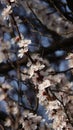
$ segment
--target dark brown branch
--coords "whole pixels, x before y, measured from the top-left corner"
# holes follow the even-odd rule
[[[1,63],[0,66],[0,74],[4,74],[5,75],[7,73],[9,73],[7,72],[11,70],[15,68],[13,67],[14,65],[16,69],[17,67],[17,63],[21,66],[22,65],[26,65],[26,64],[28,60],[27,56],[25,56],[22,58],[17,60],[10,63]]]
[[[47,0],[48,3],[52,3],[51,4],[57,11],[57,12],[61,14],[61,16],[70,21],[73,22],[73,13],[72,12],[68,12],[68,10],[66,8],[66,3],[63,2],[58,0]]]
[[[44,49],[44,56],[45,54],[50,54],[56,51],[56,50],[64,50],[68,52],[68,51],[71,51],[73,47],[73,37],[70,38],[68,38],[62,41],[61,43],[54,44],[47,48],[43,48]],[[21,65],[25,65],[27,63],[27,58],[28,56],[25,56],[23,58],[19,59],[11,63],[7,63],[7,64],[3,63],[0,64],[0,74],[6,74],[9,71],[15,68],[13,66],[17,67],[17,63],[19,63],[20,67]],[[66,73],[67,71],[70,71],[71,69],[73,69],[73,68],[70,68],[70,69],[61,72],[50,73],[54,75],[54,74],[57,74],[57,73]],[[39,51],[40,54],[42,52],[42,48]],[[14,65],[12,66],[12,65]]]
[[[72,127],[73,127],[73,123],[70,118],[68,112],[68,111],[65,105],[64,106],[64,102],[62,100],[62,105],[67,118]]]
[[[73,127],[73,124],[71,120],[67,111],[67,110],[66,106],[65,106],[63,101],[61,97],[61,101],[52,90],[49,86],[48,91],[51,92],[52,96],[57,100],[59,101],[63,108],[67,118],[72,127]],[[48,97],[48,92],[47,95]],[[46,92],[47,92],[47,91],[46,90]]]
[[[49,47],[46,48],[42,47],[41,49],[41,53],[43,49],[43,51],[44,55],[53,53],[58,50],[63,50],[67,52],[69,52],[73,50],[73,37],[69,37],[71,38],[67,38],[63,40],[62,38],[60,42],[55,41],[55,43],[54,43]]]
[[[50,35],[49,34],[54,38],[54,39],[59,40],[61,39],[61,35],[60,35],[55,31],[48,28],[47,27],[47,26],[43,24],[39,18],[37,16],[33,10],[30,6],[28,2],[26,2],[28,7],[31,11],[33,15],[34,15],[36,19],[39,23],[39,26],[41,26],[43,32],[42,33]],[[35,26],[34,25],[34,27],[35,27]]]
[[[13,21],[13,23],[15,26],[18,33],[20,39],[21,39],[21,35],[16,21],[14,16],[13,11],[10,15]],[[8,0],[8,3],[11,5],[11,4],[10,0]],[[11,7],[12,7],[13,6],[11,6]]]
[[[66,38],[65,40],[63,40],[60,43],[54,44],[47,48],[42,48],[39,51],[40,54],[42,52],[42,49],[44,49],[44,56],[45,54],[50,54],[58,50],[64,50],[68,52],[70,51],[73,49],[73,37],[70,38]],[[28,56],[25,56],[23,58],[19,59],[18,60],[11,63],[7,63],[7,64],[3,63],[0,64],[0,74],[6,74],[7,72],[15,68],[13,66],[17,67],[17,63],[19,63],[19,65],[21,66],[21,65],[25,65],[27,63],[27,58]],[[71,69],[73,69],[73,68],[70,68],[70,69],[61,72],[55,72],[55,73],[53,73],[53,74],[57,74],[57,73],[66,73],[67,71],[70,71]],[[12,66],[12,65],[14,65]],[[52,73],[51,74],[52,74]]]
[[[73,67],[66,70],[62,71],[57,71],[49,72],[49,75],[54,75],[62,73],[66,73],[72,70],[73,70]]]
[[[43,55],[49,54],[50,52],[50,54],[58,50],[63,50],[69,52],[73,49],[73,37],[63,39],[65,38],[60,36],[62,35],[60,35],[56,32],[47,28],[46,25],[43,24],[34,12],[32,8],[30,6],[28,2],[27,3],[27,4],[29,8],[35,17],[36,19],[39,23],[39,27],[43,28],[42,29],[42,33],[44,34],[51,35],[54,40],[54,44],[49,47],[45,48],[44,47],[40,48],[39,52],[40,51],[41,53],[43,49]],[[35,27],[35,25],[32,26]],[[40,29],[39,32],[41,31]]]

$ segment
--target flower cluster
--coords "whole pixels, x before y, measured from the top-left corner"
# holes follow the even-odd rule
[[[73,130],[73,84],[72,77],[73,71],[71,70],[72,73],[68,73],[68,75],[67,75],[60,73],[55,73],[55,65],[57,66],[56,68],[57,70],[59,63],[60,65],[60,60],[56,55],[60,54],[56,52],[57,51],[51,53],[50,49],[51,50],[54,50],[56,44],[57,46],[57,41],[58,34],[56,33],[60,33],[64,32],[69,26],[69,29],[73,28],[73,25],[67,21],[64,20],[60,15],[55,12],[57,14],[52,13],[52,6],[48,5],[44,0],[41,3],[41,0],[28,0],[30,1],[24,0],[1,0],[0,3],[2,6],[0,10],[1,14],[0,15],[0,28],[1,26],[0,33],[0,67],[3,69],[2,72],[5,70],[6,71],[2,74],[5,74],[5,76],[0,77],[0,129],[5,130],[3,129],[10,130]],[[73,64],[72,57],[73,59],[73,55],[71,52],[71,55],[67,56],[65,60],[69,60],[69,68],[70,66],[73,70]],[[23,35],[19,29],[23,30],[23,25],[21,29],[20,24],[24,25],[26,29],[22,32],[26,32]],[[45,36],[40,36],[43,34],[40,32],[44,32],[48,35],[47,41]],[[31,12],[33,12],[37,18],[36,23],[34,17]],[[22,6],[24,7],[24,11],[20,11],[16,10],[16,9],[20,9],[21,10]],[[33,25],[35,25],[34,28],[36,29],[35,32],[31,32],[33,31]],[[32,43],[34,47],[35,45],[34,51],[30,51],[33,50]],[[39,34],[38,35],[36,30],[39,30]],[[48,51],[47,47],[49,48],[50,46],[49,52]],[[48,55],[43,52],[48,52]],[[62,38],[64,39],[68,36],[66,36]],[[27,59],[27,61],[25,64],[25,59]],[[17,7],[21,4],[20,8]],[[55,62],[51,59],[55,59]],[[58,58],[59,60],[58,62],[56,58]],[[69,81],[70,76],[72,76],[70,80]],[[24,12],[25,17],[24,15],[23,17],[23,12]],[[15,9],[16,13],[14,15]],[[62,39],[59,34],[60,39]],[[48,46],[46,46],[48,41]],[[63,48],[60,45],[61,49]],[[5,36],[6,34],[6,38],[5,40]],[[53,62],[54,64],[50,64]],[[47,32],[46,30],[47,27]],[[43,45],[42,43],[43,40]],[[61,40],[60,43],[61,45]]]
[[[18,53],[18,57],[22,58],[25,53],[28,52],[28,45],[31,44],[31,40],[30,40],[23,38],[18,42],[19,49]]]

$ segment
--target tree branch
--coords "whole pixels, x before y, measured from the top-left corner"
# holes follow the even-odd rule
[[[41,52],[40,50],[41,53],[43,49],[43,55],[45,55],[53,53],[58,50],[63,50],[67,52],[69,52],[73,50],[73,37],[69,37],[71,38],[66,38],[63,40],[62,38],[60,42],[55,41],[55,43],[54,43],[50,46],[46,48],[42,47],[40,48]]]
[[[6,75],[4,74],[9,73],[7,72],[11,70],[14,69],[14,65],[16,69],[17,67],[17,63],[21,66],[22,65],[26,65],[26,64],[28,60],[27,56],[25,55],[23,58],[19,59],[18,59],[15,61],[10,62],[6,63],[1,63],[0,66],[0,74],[4,75],[2,74]]]

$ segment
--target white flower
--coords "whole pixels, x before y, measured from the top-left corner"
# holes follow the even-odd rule
[[[17,0],[10,0],[10,2],[15,2]]]
[[[45,65],[40,63],[39,60],[37,63],[30,66],[29,69],[29,73],[30,77],[32,77],[36,71],[41,70],[45,67]]]
[[[21,47],[25,47],[32,42],[30,41],[32,40],[24,39],[22,36],[22,40],[20,40],[18,44],[20,48]]]
[[[0,87],[0,101],[5,99],[6,97],[6,95]]]
[[[6,90],[11,89],[11,85],[7,82],[5,81],[2,85],[3,90],[4,89],[8,89]]]
[[[10,119],[6,119],[5,124],[5,126],[8,126],[6,127],[11,126],[11,120]]]
[[[23,57],[24,53],[28,51],[28,45],[31,44],[31,40],[25,39],[21,39],[23,40],[20,40],[18,44],[20,48],[18,52],[18,57]]]
[[[54,118],[53,127],[54,129],[63,130],[64,126],[66,128],[67,125],[66,120],[65,114],[62,110],[58,110],[55,115]]]
[[[7,8],[4,8],[3,12],[2,13],[3,18],[5,19],[10,15],[8,14],[12,13],[11,6],[7,6]]]
[[[50,86],[50,81],[47,79],[40,84],[39,85],[40,90],[43,90],[49,86]]]
[[[19,52],[18,57],[22,58],[24,54],[24,49],[20,49]]]
[[[60,108],[59,103],[56,99],[55,101],[53,101],[49,102],[49,104],[48,109],[52,111],[54,109],[59,109]]]

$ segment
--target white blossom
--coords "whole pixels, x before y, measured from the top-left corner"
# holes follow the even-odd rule
[[[18,52],[18,57],[23,57],[24,53],[28,51],[28,45],[31,44],[31,40],[25,39],[21,39],[23,40],[20,40],[18,44],[20,48]]]
[[[10,5],[5,8],[4,9],[2,12],[2,15],[5,20],[12,12],[11,6]]]
[[[8,126],[6,127],[11,126],[11,120],[10,119],[6,119],[5,124],[5,126]]]

